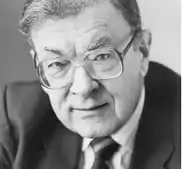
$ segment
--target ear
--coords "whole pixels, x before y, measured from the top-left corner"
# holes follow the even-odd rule
[[[142,30],[138,38],[138,42],[137,43],[138,49],[141,54],[141,70],[140,72],[143,77],[146,76],[146,75],[148,71],[149,59],[150,52],[150,48],[152,40],[152,36],[150,31],[148,30]]]
[[[31,56],[34,63],[34,66],[36,69],[37,65],[37,58],[38,60],[36,52],[33,41],[32,40],[30,36],[27,40],[27,41],[31,48],[30,52],[29,52]]]
[[[35,59],[35,52],[32,48],[30,51],[30,54],[33,60]]]
[[[37,68],[37,63],[38,63],[37,59],[37,55],[32,41],[29,39],[28,43],[29,43],[31,47],[30,54],[34,63],[34,67]],[[48,93],[48,89],[46,89],[42,84],[41,86],[42,88],[45,93]],[[39,75],[38,74],[38,76],[39,76]]]
[[[150,31],[145,29],[144,31],[143,29],[139,35],[138,40],[138,48],[143,55],[143,57],[149,57],[151,42],[152,44],[152,35]]]
[[[30,52],[30,54],[34,62],[34,65],[36,69],[37,67],[37,58],[36,53],[34,49],[31,49]],[[42,85],[41,86],[45,93],[47,93],[47,89]],[[38,73],[37,75],[39,76]]]
[[[30,52],[30,54],[34,63],[34,67],[37,68],[37,62],[38,64],[36,53],[37,52],[33,49],[31,49]]]

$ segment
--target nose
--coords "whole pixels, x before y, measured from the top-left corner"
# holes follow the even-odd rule
[[[82,67],[77,67],[77,68],[74,73],[73,77],[73,81],[71,86],[70,88],[70,92],[73,94],[77,95],[81,95],[83,97],[88,97],[88,96],[93,90],[97,89],[99,85],[97,81],[93,80],[86,70]]]

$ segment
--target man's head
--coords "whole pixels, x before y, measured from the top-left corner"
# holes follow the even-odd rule
[[[134,111],[139,100],[145,76],[148,69],[148,48],[150,44],[150,34],[146,31],[141,31],[141,22],[138,7],[134,0],[94,0],[66,0],[35,0],[27,3],[22,22],[22,30],[29,35],[36,55],[34,55],[43,86],[44,91],[48,94],[53,108],[57,116],[65,126],[85,137],[100,137],[113,134],[126,123]]]

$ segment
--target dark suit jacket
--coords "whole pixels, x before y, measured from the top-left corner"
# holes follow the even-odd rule
[[[14,83],[5,86],[0,97],[0,169],[76,169],[81,150],[82,138],[76,134],[66,129],[56,117],[50,105],[47,95],[42,91],[39,82],[29,82],[27,83]],[[169,69],[161,65],[154,63],[150,63],[149,71],[145,81],[146,91],[146,95],[143,112],[141,117],[138,131],[136,137],[134,151],[132,158],[131,167],[133,169],[180,169],[181,149],[180,132],[180,121],[181,117],[180,112],[180,95],[181,91],[180,86],[180,77]]]

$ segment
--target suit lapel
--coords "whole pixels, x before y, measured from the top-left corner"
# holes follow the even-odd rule
[[[148,97],[153,95],[151,94],[153,93],[149,93],[148,89],[146,89],[146,95],[145,100],[144,107],[140,121],[138,131],[136,135],[135,143],[134,148],[134,152],[132,157],[131,168],[134,169],[138,168],[143,169],[164,169],[167,164],[169,158],[173,151],[173,147],[171,139],[172,137],[171,135],[172,133],[170,125],[168,127],[167,124],[172,124],[171,121],[172,117],[166,113],[161,105],[160,101],[156,98]]]
[[[52,134],[51,140],[50,141],[46,141],[44,142],[44,146],[46,151],[45,160],[43,163],[42,169],[53,169],[51,168],[58,169],[75,169],[79,160],[79,156],[80,154],[82,141],[81,137],[74,133],[68,130],[62,126],[60,128],[61,123],[59,122],[57,129]]]

